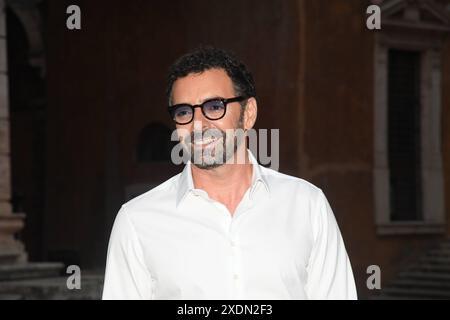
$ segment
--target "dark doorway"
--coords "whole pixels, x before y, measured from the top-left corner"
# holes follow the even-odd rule
[[[24,242],[31,261],[39,261],[43,259],[43,250],[42,246],[45,186],[45,131],[46,117],[45,82],[40,68],[34,67],[30,64],[30,55],[29,40],[24,26],[13,10],[7,7],[6,12],[7,42],[9,89],[10,119],[11,173],[12,193],[13,212],[21,212],[26,214],[25,227],[20,236]]]

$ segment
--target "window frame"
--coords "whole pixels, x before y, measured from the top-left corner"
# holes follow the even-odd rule
[[[445,221],[442,140],[441,133],[442,124],[441,117],[442,112],[441,108],[442,90],[441,80],[442,76],[441,66],[442,42],[440,36],[431,36],[427,33],[415,32],[406,29],[402,30],[395,29],[390,32],[380,32],[375,36],[374,73],[374,165],[373,173],[375,209],[375,219],[377,234],[381,235],[404,234],[440,234],[445,232]],[[421,157],[422,165],[421,169],[422,187],[422,221],[390,221],[390,196],[388,156],[388,118],[388,53],[390,49],[413,51],[421,52],[420,102],[421,108]]]

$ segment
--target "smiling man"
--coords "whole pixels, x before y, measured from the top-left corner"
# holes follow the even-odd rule
[[[191,159],[181,173],[155,188],[123,205],[116,218],[110,238],[103,295],[103,299],[356,299],[356,291],[351,267],[340,232],[332,211],[322,191],[302,179],[282,174],[259,165],[247,147],[243,136],[232,132],[248,132],[255,124],[258,109],[253,78],[245,66],[232,55],[220,49],[207,47],[198,49],[178,59],[170,69],[167,92],[169,104],[169,114],[175,123],[181,144]]]

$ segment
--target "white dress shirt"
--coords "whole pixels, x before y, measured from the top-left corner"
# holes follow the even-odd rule
[[[253,177],[251,185],[232,216],[224,205],[209,198],[206,191],[194,188],[191,172],[191,163],[187,164],[182,172],[155,188],[123,205],[115,220],[109,243],[103,294],[103,299],[314,299],[357,299],[352,270],[340,232],[331,208],[322,191],[306,181],[258,165],[250,151],[250,159],[253,164]]]

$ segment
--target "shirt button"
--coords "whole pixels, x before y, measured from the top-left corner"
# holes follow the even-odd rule
[[[233,277],[235,281],[239,280],[239,275],[238,274],[234,274],[234,276]]]
[[[232,247],[236,247],[236,242],[232,240],[231,241],[230,243]]]

